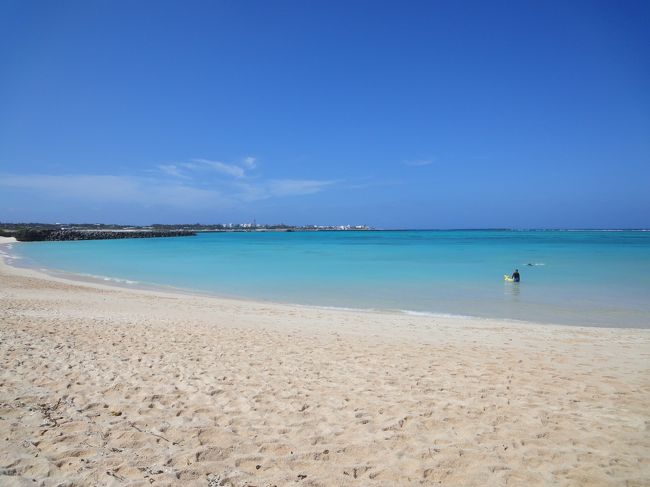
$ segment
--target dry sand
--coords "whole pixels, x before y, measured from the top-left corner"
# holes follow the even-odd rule
[[[1,264],[0,273],[0,485],[58,485],[349,486],[441,485],[452,486],[536,485],[633,486],[650,485],[650,330],[565,327],[483,320],[426,317],[329,310],[106,287],[66,281]]]

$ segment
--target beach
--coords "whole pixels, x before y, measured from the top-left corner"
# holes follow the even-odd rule
[[[501,320],[325,309],[118,287],[67,280],[0,263],[0,485],[60,485],[349,486],[442,485],[465,486],[650,486],[650,330],[561,326]]]

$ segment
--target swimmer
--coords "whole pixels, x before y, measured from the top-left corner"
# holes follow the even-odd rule
[[[520,282],[520,275],[518,269],[515,269],[515,270],[511,277],[514,281],[515,282]]]

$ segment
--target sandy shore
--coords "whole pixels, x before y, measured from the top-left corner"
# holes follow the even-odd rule
[[[584,328],[328,310],[124,289],[66,281],[1,264],[0,273],[0,485],[62,485],[345,486],[446,485],[458,486],[535,485],[632,486],[650,485],[650,330]]]

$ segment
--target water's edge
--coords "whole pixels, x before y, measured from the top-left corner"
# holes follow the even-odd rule
[[[499,322],[511,325],[534,326],[545,326],[611,330],[643,330],[648,328],[643,326],[614,326],[586,323],[579,324],[540,320],[524,320],[494,316],[482,316],[440,312],[433,312],[402,309],[350,307],[305,304],[287,301],[271,300],[255,297],[220,293],[209,291],[148,282],[136,281],[106,276],[91,275],[44,267],[38,263],[14,254],[11,251],[14,245],[20,245],[20,242],[0,243],[0,260],[5,266],[18,270],[23,269],[35,272],[41,279],[60,281],[71,284],[97,286],[115,290],[140,291],[169,294],[176,296],[197,297],[219,299],[244,303],[264,305],[268,304],[307,309],[356,313],[368,313],[384,315],[410,316],[414,317],[462,320],[476,323]]]

